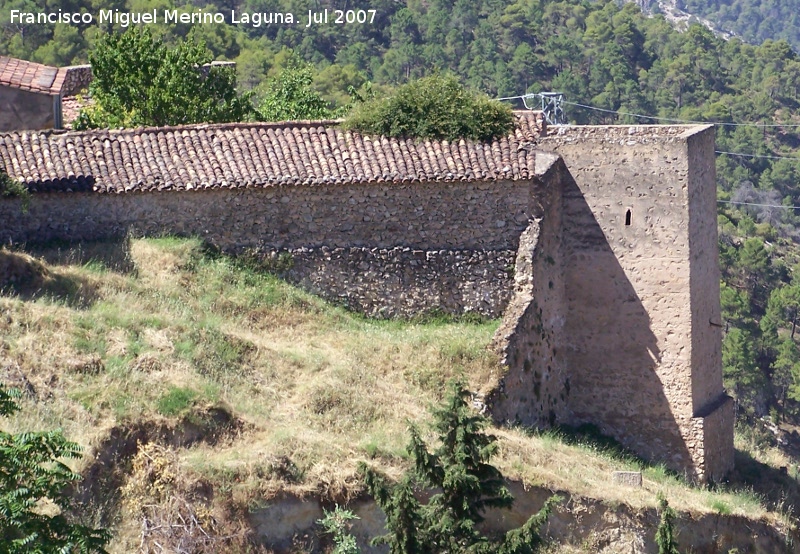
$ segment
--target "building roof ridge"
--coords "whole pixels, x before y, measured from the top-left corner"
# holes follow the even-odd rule
[[[338,127],[342,120],[320,120],[260,123],[226,123],[77,131],[17,131],[0,134],[0,166],[35,192],[57,192],[88,191],[100,193],[120,193],[170,190],[362,183],[395,183],[429,181],[515,181],[533,178],[536,173],[534,146],[543,129],[541,114],[517,114],[517,127],[506,136],[489,142],[399,139],[358,134]]]
[[[0,133],[0,136],[28,133],[36,133],[40,135],[72,136],[111,135],[131,135],[151,133],[166,133],[197,130],[222,130],[251,128],[260,129],[274,129],[334,127],[342,123],[344,119],[325,119],[323,120],[296,120],[273,122],[239,122],[205,123],[156,126],[142,126],[126,128],[105,128],[78,130],[64,129],[29,130],[17,130]]]
[[[36,133],[41,136],[55,135],[59,136],[116,135],[132,135],[150,133],[165,133],[198,130],[222,130],[252,128],[261,129],[320,128],[335,128],[370,139],[408,140],[402,137],[390,137],[346,130],[339,126],[346,120],[342,118],[333,119],[303,120],[288,120],[272,122],[233,122],[211,123],[192,123],[175,125],[155,126],[142,126],[126,128],[105,128],[78,130],[66,129],[18,130],[0,132],[0,136],[17,135]],[[530,118],[541,124],[541,111],[515,110],[513,112],[519,122],[511,132],[509,136],[520,130],[519,120]],[[459,141],[449,141],[445,139],[419,139],[430,142],[442,142],[453,143]],[[476,142],[494,142],[492,141],[472,141]]]

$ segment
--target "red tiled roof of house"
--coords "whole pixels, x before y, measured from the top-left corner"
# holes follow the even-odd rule
[[[56,95],[60,93],[67,74],[66,68],[56,68],[36,63],[4,56],[0,56],[0,84],[30,91]]]
[[[74,132],[17,132],[0,135],[0,162],[11,176],[25,182],[32,191],[94,191],[98,193],[272,186],[280,184],[309,185],[339,183],[389,183],[425,181],[525,180],[533,177],[535,170],[534,144],[542,130],[541,114],[532,112],[517,112],[517,128],[507,137],[486,143],[463,140],[452,142],[370,137],[342,130],[335,121],[228,124]]]

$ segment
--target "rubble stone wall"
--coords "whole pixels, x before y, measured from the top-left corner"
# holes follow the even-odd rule
[[[38,93],[7,86],[0,85],[0,132],[21,129],[46,129],[53,128],[55,124],[54,103],[54,97],[43,93]]]
[[[569,419],[569,405],[570,377],[565,363],[563,330],[567,312],[564,281],[562,251],[563,230],[561,185],[569,179],[567,168],[559,157],[540,154],[537,158],[537,170],[544,185],[535,195],[541,205],[538,211],[541,215],[531,222],[520,238],[513,281],[513,295],[494,340],[494,348],[500,355],[505,371],[496,389],[487,400],[497,421],[547,427]]]
[[[336,248],[320,247],[267,252],[262,254],[269,268],[271,262],[282,277],[323,298],[369,316],[379,318],[404,317],[440,313],[459,315],[470,313],[493,319],[501,317],[510,298],[516,252],[512,250],[423,250],[406,247],[384,248]]]
[[[93,79],[93,74],[90,64],[72,66],[61,68],[62,71],[66,71],[66,76],[61,91],[61,96],[72,96],[86,91]]]
[[[278,186],[265,188],[221,189],[202,191],[99,194],[82,192],[33,194],[28,212],[23,212],[18,201],[0,201],[0,241],[94,240],[131,234],[135,236],[181,235],[199,236],[223,250],[237,252],[252,248],[266,255],[286,254],[292,263],[286,277],[323,296],[369,314],[379,316],[408,316],[427,311],[461,314],[472,312],[488,317],[501,317],[510,296],[510,284],[519,237],[538,207],[531,192],[534,182],[436,182],[383,185]]]

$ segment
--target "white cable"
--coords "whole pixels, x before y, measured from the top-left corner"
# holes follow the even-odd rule
[[[606,109],[579,103],[563,100],[562,103],[586,109],[607,113],[660,121],[665,121],[673,123],[694,124],[710,124],[722,126],[745,127],[770,128],[800,128],[800,124],[769,124],[747,123],[717,122],[693,120],[688,120],[647,115]],[[509,97],[497,98],[495,100],[501,101],[521,99],[528,97],[537,96],[537,94],[529,94]]]
[[[792,206],[778,205],[766,204],[743,202],[739,202],[723,200],[717,200],[718,203],[730,204],[735,205],[744,205],[761,207],[765,207],[787,209],[800,209],[800,206]]]

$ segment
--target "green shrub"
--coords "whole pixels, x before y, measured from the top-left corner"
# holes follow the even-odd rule
[[[712,509],[719,514],[724,515],[728,515],[731,513],[731,509],[729,505],[725,502],[721,500],[716,500],[711,503]]]
[[[171,387],[168,392],[159,398],[157,405],[158,412],[167,416],[175,416],[185,411],[192,406],[199,393],[191,389],[179,387]]]
[[[456,140],[462,138],[477,140],[489,140],[507,135],[514,128],[514,118],[511,108],[507,105],[490,99],[486,95],[466,89],[455,76],[443,76],[438,74],[410,82],[398,88],[394,95],[384,98],[377,98],[357,106],[344,122],[345,128],[368,134],[411,138]]]
[[[30,193],[24,184],[10,177],[4,169],[0,166],[0,197],[5,198],[21,198],[23,211],[27,211],[30,201]]]
[[[660,515],[661,513],[660,522],[656,532],[655,541],[658,547],[659,554],[679,554],[676,532],[674,528],[674,521],[677,516],[676,512],[671,508],[663,494],[659,493],[658,498]]]
[[[36,432],[12,434],[0,430],[0,530],[0,554],[105,553],[104,547],[110,539],[110,534],[105,530],[91,528],[70,522],[65,515],[75,508],[67,490],[80,476],[66,466],[60,459],[80,457],[81,446],[67,440],[60,431]],[[21,409],[16,401],[19,393],[0,385],[0,416],[9,416]],[[48,500],[58,506],[58,514],[48,515],[41,511],[41,503]]]
[[[351,526],[350,521],[360,519],[351,511],[338,506],[332,511],[325,510],[323,519],[317,521],[324,528],[326,533],[333,535],[334,548],[330,554],[360,554],[360,550],[357,545],[355,537],[349,531]]]

